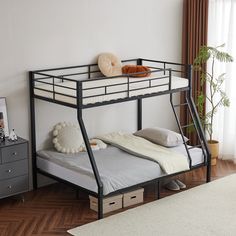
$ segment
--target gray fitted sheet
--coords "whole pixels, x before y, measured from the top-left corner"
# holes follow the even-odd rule
[[[108,194],[111,192],[143,182],[165,175],[165,174],[157,163],[149,160],[134,156],[123,151],[115,147],[109,145],[105,150],[94,151],[94,155],[97,165],[104,187],[104,195]],[[80,176],[83,175],[83,180],[87,175],[88,179],[94,178],[92,169],[89,160],[88,156],[86,152],[82,153],[74,154],[65,154],[57,152],[53,150],[42,150],[37,153],[39,157],[56,164],[74,171],[79,172]],[[201,149],[195,148],[190,150],[191,154],[192,164],[195,165],[202,163],[204,161]],[[177,147],[169,149],[177,152],[182,153],[186,155],[186,151],[183,145]],[[81,185],[86,186],[86,182]],[[58,176],[62,178],[64,176]]]

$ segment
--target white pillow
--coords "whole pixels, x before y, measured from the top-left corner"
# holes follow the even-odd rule
[[[63,123],[59,123],[54,127],[53,134],[54,138],[53,139],[53,143],[56,150],[63,153],[76,153],[80,151],[80,147],[83,142],[83,140],[80,128],[78,124],[74,124],[66,122],[61,122]]]
[[[135,132],[134,135],[144,138],[156,144],[158,144],[167,147],[174,147],[183,144],[183,140],[181,135],[180,134],[170,130],[162,128],[156,127],[152,128],[148,128]],[[185,141],[186,141],[189,139],[186,137],[184,137]]]
[[[100,70],[104,75],[108,77],[113,76],[123,75],[122,74],[122,64],[119,58],[113,54],[111,53],[103,53],[99,55],[98,60],[98,66]]]

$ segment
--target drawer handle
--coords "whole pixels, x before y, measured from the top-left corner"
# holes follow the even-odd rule
[[[109,205],[114,205],[115,203],[116,202],[113,202],[109,203]]]
[[[13,187],[10,185],[6,188],[11,189]]]
[[[137,196],[132,196],[131,199],[135,199],[136,197]]]
[[[9,169],[5,172],[10,173],[13,171],[10,169]]]
[[[17,155],[17,152],[13,152],[12,155],[15,156]]]

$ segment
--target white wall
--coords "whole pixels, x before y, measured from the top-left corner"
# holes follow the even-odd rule
[[[10,128],[15,128],[18,134],[23,137],[29,139],[30,128],[29,123],[29,100],[27,71],[31,70],[90,63],[96,61],[96,56],[101,52],[107,51],[114,52],[123,59],[142,57],[179,62],[181,58],[181,50],[182,0],[118,0],[39,0],[1,0],[0,13],[0,96],[7,97],[8,112]],[[132,103],[106,107],[83,112],[90,136],[107,131],[120,129],[133,131],[136,127],[136,105]],[[45,102],[37,102],[38,139],[40,144],[46,139],[45,135],[57,121],[66,120],[76,120],[75,112],[71,109],[64,109],[56,105],[49,106]],[[175,129],[175,123],[168,102],[168,96],[146,100],[144,110],[144,126],[158,125]]]

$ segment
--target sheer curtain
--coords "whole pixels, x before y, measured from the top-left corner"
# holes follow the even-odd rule
[[[223,65],[216,65],[217,70],[217,74],[222,74],[220,73],[226,72],[226,80],[224,86],[225,91],[230,99],[230,108],[220,108],[217,114],[216,113],[215,124],[213,130],[214,139],[220,140],[220,155],[222,159],[232,159],[236,164],[236,0],[209,0],[209,12],[208,35],[208,46],[217,46],[225,43],[226,45],[223,49],[234,57],[234,62]]]

